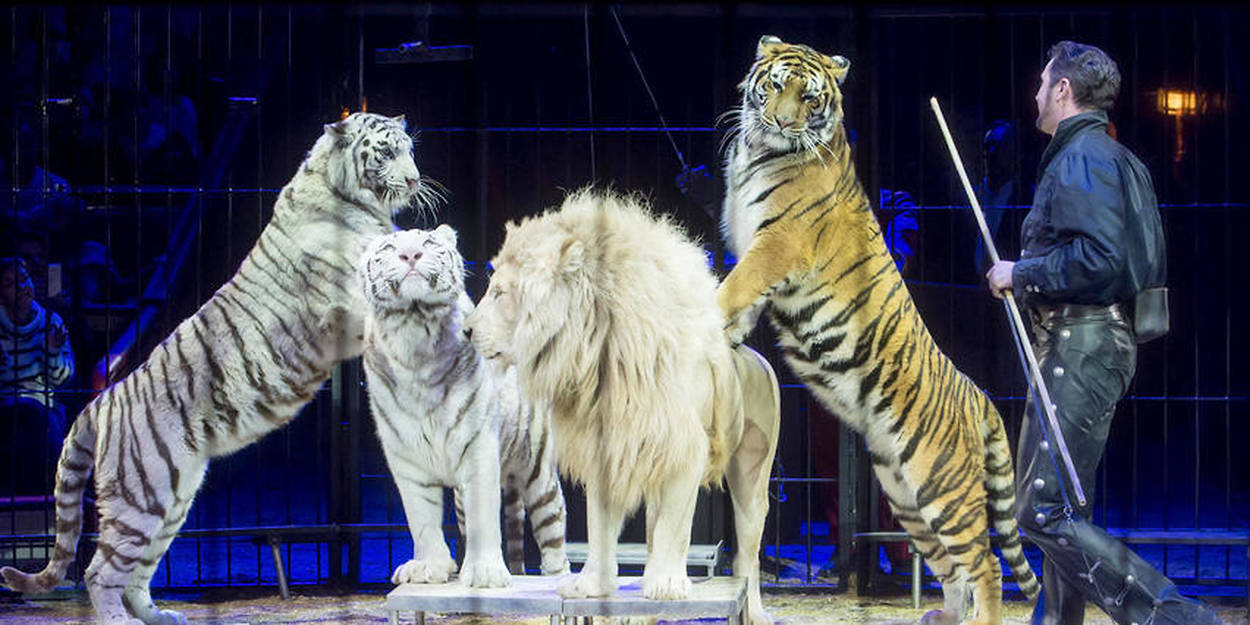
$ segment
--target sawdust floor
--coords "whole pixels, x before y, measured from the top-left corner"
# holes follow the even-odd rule
[[[384,593],[324,595],[297,592],[294,598],[285,602],[271,592],[230,589],[194,593],[157,595],[161,607],[182,611],[193,625],[252,625],[294,623],[311,625],[385,623]],[[940,595],[924,596],[921,609],[913,609],[907,596],[858,597],[851,593],[815,592],[765,592],[765,607],[779,624],[843,624],[898,625],[917,623],[923,612],[940,607]],[[24,599],[17,597],[0,598],[0,621],[6,625],[94,625],[91,608],[84,592],[72,592],[52,598]],[[548,625],[546,617],[520,618],[467,615],[429,614],[427,624],[477,625],[490,623]],[[1243,599],[1223,599],[1216,607],[1227,625],[1250,625]],[[1027,625],[1031,604],[1010,600],[1005,603],[1005,624]],[[1088,606],[1085,624],[1106,625],[1113,622],[1094,607]],[[663,623],[715,623],[718,619],[698,619],[686,621],[659,621]],[[411,616],[406,615],[400,623],[412,623]]]

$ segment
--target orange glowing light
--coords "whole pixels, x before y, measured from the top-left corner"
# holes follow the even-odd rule
[[[1194,91],[1167,89],[1160,89],[1157,93],[1157,109],[1162,113],[1172,116],[1183,117],[1191,116],[1201,113],[1206,107],[1206,98],[1202,98]]]

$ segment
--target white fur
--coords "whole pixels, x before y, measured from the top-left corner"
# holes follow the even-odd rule
[[[718,484],[728,470],[740,537],[739,572],[752,579],[752,622],[769,622],[758,603],[758,540],[767,506],[766,484],[776,440],[776,383],[767,364],[748,351],[732,352],[721,329],[722,321],[715,299],[716,284],[701,249],[668,220],[654,217],[639,198],[585,190],[570,195],[559,209],[508,227],[504,245],[492,262],[495,271],[485,296],[469,319],[475,342],[484,353],[516,365],[523,387],[536,400],[553,404],[560,467],[586,486],[590,553],[582,572],[559,588],[565,597],[604,596],[616,590],[615,544],[625,517],[643,500],[647,505],[648,560],[644,571],[643,594],[658,599],[686,597],[691,586],[684,569],[695,499],[700,484]]]
[[[543,572],[550,575],[568,571],[564,548],[564,501],[556,471],[549,410],[537,410],[521,398],[515,372],[483,360],[464,334],[463,317],[474,307],[464,291],[462,258],[456,251],[456,232],[444,224],[431,232],[412,229],[377,238],[360,261],[361,283],[370,308],[366,321],[364,364],[379,438],[402,498],[414,543],[414,557],[395,570],[393,583],[444,583],[457,568],[442,535],[443,487],[453,487],[463,499],[467,548],[459,580],[469,587],[507,586],[510,576],[500,549],[500,489],[503,484],[529,508],[536,538],[542,547]],[[520,551],[520,535],[515,540],[514,552]],[[520,531],[520,517],[511,526]],[[515,573],[524,562],[513,562]]]
[[[183,522],[211,458],[230,453],[287,424],[312,397],[338,361],[360,354],[362,300],[353,269],[366,239],[392,230],[391,213],[409,203],[419,192],[419,178],[402,120],[358,113],[327,127],[292,180],[282,189],[271,220],[234,277],[164,340],[140,367],[92,401],[77,418],[67,436],[57,474],[58,552],[43,571],[34,576],[7,567],[2,571],[7,585],[25,592],[46,592],[63,578],[81,532],[81,500],[88,476],[94,468],[100,528],[99,545],[85,579],[99,623],[154,624],[186,622],[179,613],[157,610],[147,588],[158,563]],[[363,140],[382,140],[394,147],[386,167],[361,179],[355,175],[354,159]]]

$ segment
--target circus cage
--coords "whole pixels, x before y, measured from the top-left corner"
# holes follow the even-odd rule
[[[985,250],[926,101],[939,97],[1004,257],[1015,257],[1046,137],[1034,129],[1034,93],[1049,44],[1064,38],[1097,44],[1119,61],[1125,82],[1111,118],[1118,138],[1142,158],[1153,176],[1167,235],[1173,329],[1164,339],[1141,346],[1136,378],[1119,408],[1096,484],[1094,516],[1190,593],[1219,606],[1229,623],[1246,618],[1250,511],[1250,431],[1246,275],[1248,133],[1247,10],[1231,7],[1082,8],[735,4],[287,4],[179,6],[147,3],[110,6],[9,5],[0,12],[5,93],[0,99],[0,245],[27,260],[37,300],[65,320],[75,373],[50,392],[70,420],[91,397],[141,363],[151,349],[231,276],[270,217],[276,197],[325,125],[354,110],[407,115],[422,173],[445,187],[447,199],[434,213],[409,210],[396,217],[400,227],[455,226],[467,264],[469,296],[480,298],[506,222],[558,204],[565,191],[593,183],[641,191],[703,243],[713,268],[722,278],[735,262],[719,235],[725,114],[740,101],[737,89],[761,35],[772,34],[852,59],[844,102],[856,166],[916,305],[940,347],[995,401],[1014,444],[1027,393],[1003,312],[985,290]],[[391,572],[412,550],[400,500],[375,436],[359,359],[343,363],[291,425],[212,465],[188,519],[152,581],[158,601],[182,603],[192,622],[363,622],[380,619]],[[912,555],[878,490],[863,441],[820,406],[783,364],[770,329],[762,323],[748,342],[772,360],[782,380],[782,431],[770,486],[770,508],[761,557],[765,605],[786,622],[914,621],[942,595],[926,566],[914,580]],[[55,518],[51,467],[59,450],[29,422],[7,419],[0,455],[0,563],[34,571],[50,556]],[[95,549],[90,521],[69,579],[48,597],[0,596],[0,620],[29,623],[89,621],[81,570]],[[728,495],[713,490],[700,495],[691,542],[714,550],[716,572],[728,575],[733,527]],[[586,541],[584,499],[567,483],[570,542]],[[1009,574],[1003,578],[1010,618],[1027,623],[1027,607]],[[639,515],[626,525],[621,542],[642,542],[645,528]],[[453,515],[444,523],[456,557],[462,556]],[[1026,543],[1028,560],[1040,571],[1040,551]],[[531,541],[526,562],[536,572],[539,555]]]

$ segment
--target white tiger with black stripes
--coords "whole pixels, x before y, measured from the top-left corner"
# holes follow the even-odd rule
[[[569,569],[564,547],[565,503],[555,463],[550,410],[537,409],[521,395],[515,369],[482,358],[465,334],[464,320],[474,305],[465,293],[463,260],[457,250],[457,234],[444,224],[432,231],[406,230],[375,239],[359,263],[360,278],[370,309],[366,317],[364,363],[372,409],[383,450],[399,490],[414,543],[414,557],[394,570],[393,583],[442,583],[457,569],[442,534],[443,486],[457,489],[457,516],[467,543],[459,580],[468,587],[508,586],[511,573],[524,573],[523,520],[528,510],[533,534],[540,548],[543,574],[565,574]],[[500,486],[505,490],[504,505],[508,567],[500,553]]]
[[[57,511],[55,555],[38,575],[6,567],[1,572],[8,587],[23,592],[46,592],[62,581],[76,549],[82,526],[82,494],[94,469],[99,523],[98,548],[84,576],[99,624],[181,624],[187,620],[178,612],[158,610],[150,597],[149,582],[162,556],[182,525],[211,458],[226,455],[285,425],[307,404],[338,362],[361,352],[364,302],[353,268],[368,239],[393,231],[392,213],[425,194],[402,116],[393,118],[359,112],[328,126],[277,200],[271,220],[233,278],[170,334],[135,371],[100,394],[80,413],[68,432],[57,470],[55,492]]]

